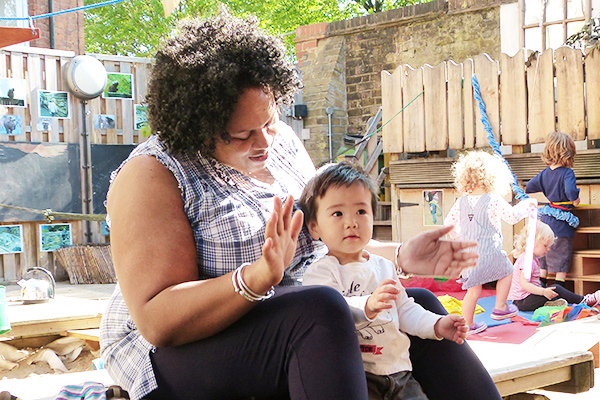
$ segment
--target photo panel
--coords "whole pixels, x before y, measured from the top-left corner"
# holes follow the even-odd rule
[[[26,108],[27,106],[27,94],[26,81],[25,79],[7,78],[0,78],[0,106]]]
[[[423,226],[443,226],[444,222],[443,203],[443,189],[437,190],[423,190]]]
[[[94,128],[97,129],[115,129],[116,125],[116,120],[115,115],[101,114],[97,114],[99,115],[94,115]]]
[[[52,129],[52,119],[47,117],[40,117],[39,119],[38,117],[36,128],[37,126],[37,130],[42,131],[51,131]]]
[[[125,73],[107,72],[107,84],[102,95],[103,98],[128,99],[132,100],[134,95],[133,86],[133,74]]]
[[[70,119],[69,92],[57,91],[43,90],[39,89],[38,92],[39,117],[66,119]]]
[[[23,233],[23,225],[2,225],[0,228],[0,254],[7,254],[22,253],[24,248]]]
[[[0,117],[0,135],[23,135],[24,133],[23,131],[22,116],[15,115],[11,115],[7,114]]]
[[[40,252],[50,252],[58,249],[64,247],[72,246],[72,232],[70,223],[63,224],[39,224],[39,232]]]
[[[134,104],[134,130],[140,130],[142,135],[146,137],[150,135],[150,129],[147,118],[147,105],[143,104]]]

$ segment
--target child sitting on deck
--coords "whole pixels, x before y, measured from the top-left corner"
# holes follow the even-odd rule
[[[391,261],[367,252],[364,248],[371,239],[378,192],[377,186],[371,178],[358,167],[346,162],[325,166],[307,184],[299,200],[299,205],[305,215],[305,222],[312,237],[325,243],[328,249],[328,254],[308,267],[304,275],[303,285],[326,285],[338,290],[345,298],[353,314],[366,373],[369,399],[401,399],[427,400],[426,396],[418,382],[411,374],[412,366],[409,357],[410,340],[406,333],[424,338],[441,340],[445,338],[462,345],[468,329],[463,318],[457,315],[438,315],[424,309],[409,297],[399,281],[395,265]]]
[[[555,240],[554,233],[550,226],[538,220],[536,226],[534,253],[531,269],[531,278],[527,280],[523,271],[525,264],[525,252],[527,233],[527,225],[523,228],[519,234],[515,235],[513,255],[517,258],[515,262],[511,287],[508,298],[521,311],[533,311],[539,307],[553,305],[561,305],[560,298],[563,306],[568,303],[575,304],[583,303],[592,308],[600,303],[600,290],[584,296],[574,293],[560,285],[548,287],[542,287],[540,280],[540,264],[538,258],[545,256]]]

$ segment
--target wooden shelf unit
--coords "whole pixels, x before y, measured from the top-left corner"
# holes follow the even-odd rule
[[[600,289],[600,205],[588,205],[586,206],[576,207],[573,212],[580,220],[580,225],[575,231],[575,236],[573,242],[573,256],[571,269],[566,278],[573,282],[573,292],[583,295],[593,292]]]

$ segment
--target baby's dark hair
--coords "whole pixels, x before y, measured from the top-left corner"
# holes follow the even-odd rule
[[[299,76],[293,65],[285,58],[285,48],[280,40],[261,31],[255,16],[244,19],[231,16],[224,7],[217,16],[207,20],[193,19],[181,22],[178,33],[166,41],[156,55],[150,78],[146,99],[149,124],[153,132],[157,134],[172,153],[200,153],[205,156],[213,155],[218,136],[227,143],[231,137],[226,129],[240,95],[248,88],[261,88],[272,96],[277,106],[291,104],[294,94],[301,86]]]
[[[299,199],[298,204],[304,213],[304,222],[307,224],[316,221],[317,209],[317,199],[322,198],[330,188],[338,188],[344,186],[348,187],[357,182],[361,183],[365,187],[371,192],[371,203],[373,213],[375,216],[378,199],[379,189],[376,183],[360,166],[352,164],[345,161],[337,163],[325,165],[318,170],[316,175],[308,182]]]

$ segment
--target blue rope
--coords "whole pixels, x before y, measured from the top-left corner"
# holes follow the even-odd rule
[[[0,20],[20,20],[39,19],[49,17],[66,13],[78,11],[103,6],[122,2],[127,0],[112,0],[104,2],[93,4],[88,5],[70,9],[40,15],[29,17],[0,17]]]
[[[516,177],[505,158],[502,156],[499,145],[496,141],[492,131],[492,127],[488,120],[486,108],[480,93],[479,84],[475,74],[473,74],[472,79],[474,92],[474,96],[478,104],[481,116],[481,121],[487,134],[487,138],[489,143],[497,157],[503,160],[511,172],[513,178],[511,184],[512,189],[517,199],[522,200],[529,197],[519,185]],[[547,205],[538,211],[538,214],[551,216],[559,220],[566,222],[575,229],[579,224],[579,219],[570,212],[550,207]]]

